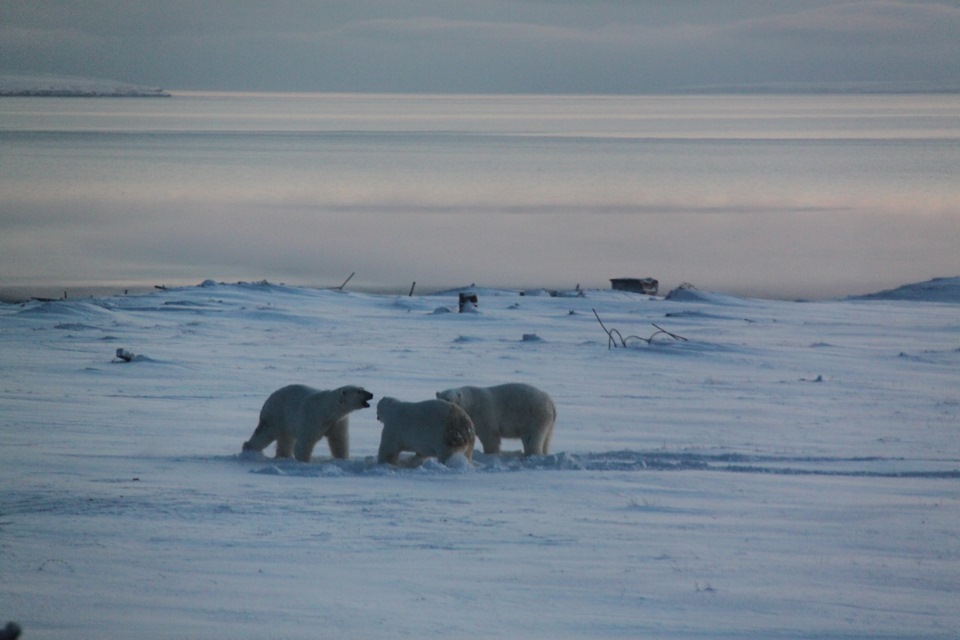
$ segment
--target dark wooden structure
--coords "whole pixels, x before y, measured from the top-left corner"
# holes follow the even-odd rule
[[[616,290],[634,292],[649,295],[657,295],[659,285],[658,280],[651,278],[616,278],[610,280],[612,289]]]

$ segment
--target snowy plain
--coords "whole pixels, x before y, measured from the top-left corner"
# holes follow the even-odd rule
[[[956,638],[960,625],[960,280],[943,279],[863,300],[792,302],[745,299],[687,289],[667,298],[598,290],[574,298],[478,288],[479,313],[456,313],[456,293],[403,296],[299,288],[265,283],[212,284],[124,296],[0,305],[0,624],[15,619],[29,638],[634,638]],[[332,461],[322,441],[309,464],[239,453],[268,394],[294,381],[324,388],[359,383],[376,395],[419,401],[452,386],[527,381],[552,394],[559,412],[549,456],[484,455],[478,446],[472,466],[396,468],[375,464],[380,430],[374,408],[352,414],[350,460]],[[608,328],[636,337],[612,347],[593,310]],[[115,359],[117,348],[137,354],[131,363]],[[685,339],[657,335],[653,323]]]

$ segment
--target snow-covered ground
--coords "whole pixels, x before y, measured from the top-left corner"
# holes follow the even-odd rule
[[[155,87],[150,87],[110,80],[70,76],[40,75],[0,75],[0,96],[43,97],[170,97],[169,93]]]
[[[959,284],[954,278],[927,288],[921,300],[763,301],[690,291],[669,300],[611,291],[587,291],[585,297],[548,297],[479,289],[480,313],[456,314],[456,295],[386,296],[261,284],[214,284],[122,297],[0,305],[0,624],[15,619],[29,638],[656,638],[955,638],[960,625],[960,332],[957,302],[933,301]],[[550,456],[474,455],[474,467],[447,468],[435,462],[403,469],[375,465],[380,429],[372,408],[352,414],[350,460],[332,462],[322,441],[310,464],[239,454],[269,392],[298,381],[323,388],[359,383],[376,394],[418,401],[451,386],[532,382],[552,394],[559,413]],[[662,335],[611,347],[593,309],[608,329],[647,338],[660,327],[687,340]],[[138,354],[132,362],[115,361],[117,348]]]

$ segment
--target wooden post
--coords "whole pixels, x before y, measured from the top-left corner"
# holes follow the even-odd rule
[[[342,291],[348,282],[354,277],[355,273],[356,272],[352,272],[347,278],[337,289]]]

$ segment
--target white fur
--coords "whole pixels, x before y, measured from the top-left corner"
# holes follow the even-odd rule
[[[377,403],[377,419],[384,423],[378,457],[378,463],[397,464],[401,451],[413,452],[420,457],[435,457],[444,464],[452,455],[461,454],[469,460],[472,456],[475,437],[473,425],[468,415],[458,406],[442,400],[430,400],[419,402],[405,402],[385,396]]]
[[[323,436],[327,437],[331,453],[334,458],[347,458],[349,453],[348,414],[354,410],[371,406],[367,402],[374,396],[360,386],[345,386],[331,390],[321,390],[303,385],[296,384],[286,386],[272,393],[265,402],[261,410],[259,424],[251,437],[243,446],[244,451],[252,450],[261,451],[276,439],[276,457],[293,457],[304,462],[309,462],[315,445]]]
[[[521,383],[508,383],[489,387],[465,386],[438,392],[436,398],[455,403],[465,410],[473,422],[477,436],[483,446],[484,454],[500,454],[501,438],[521,438],[525,455],[547,454],[556,416],[556,407],[548,394],[530,385]]]

